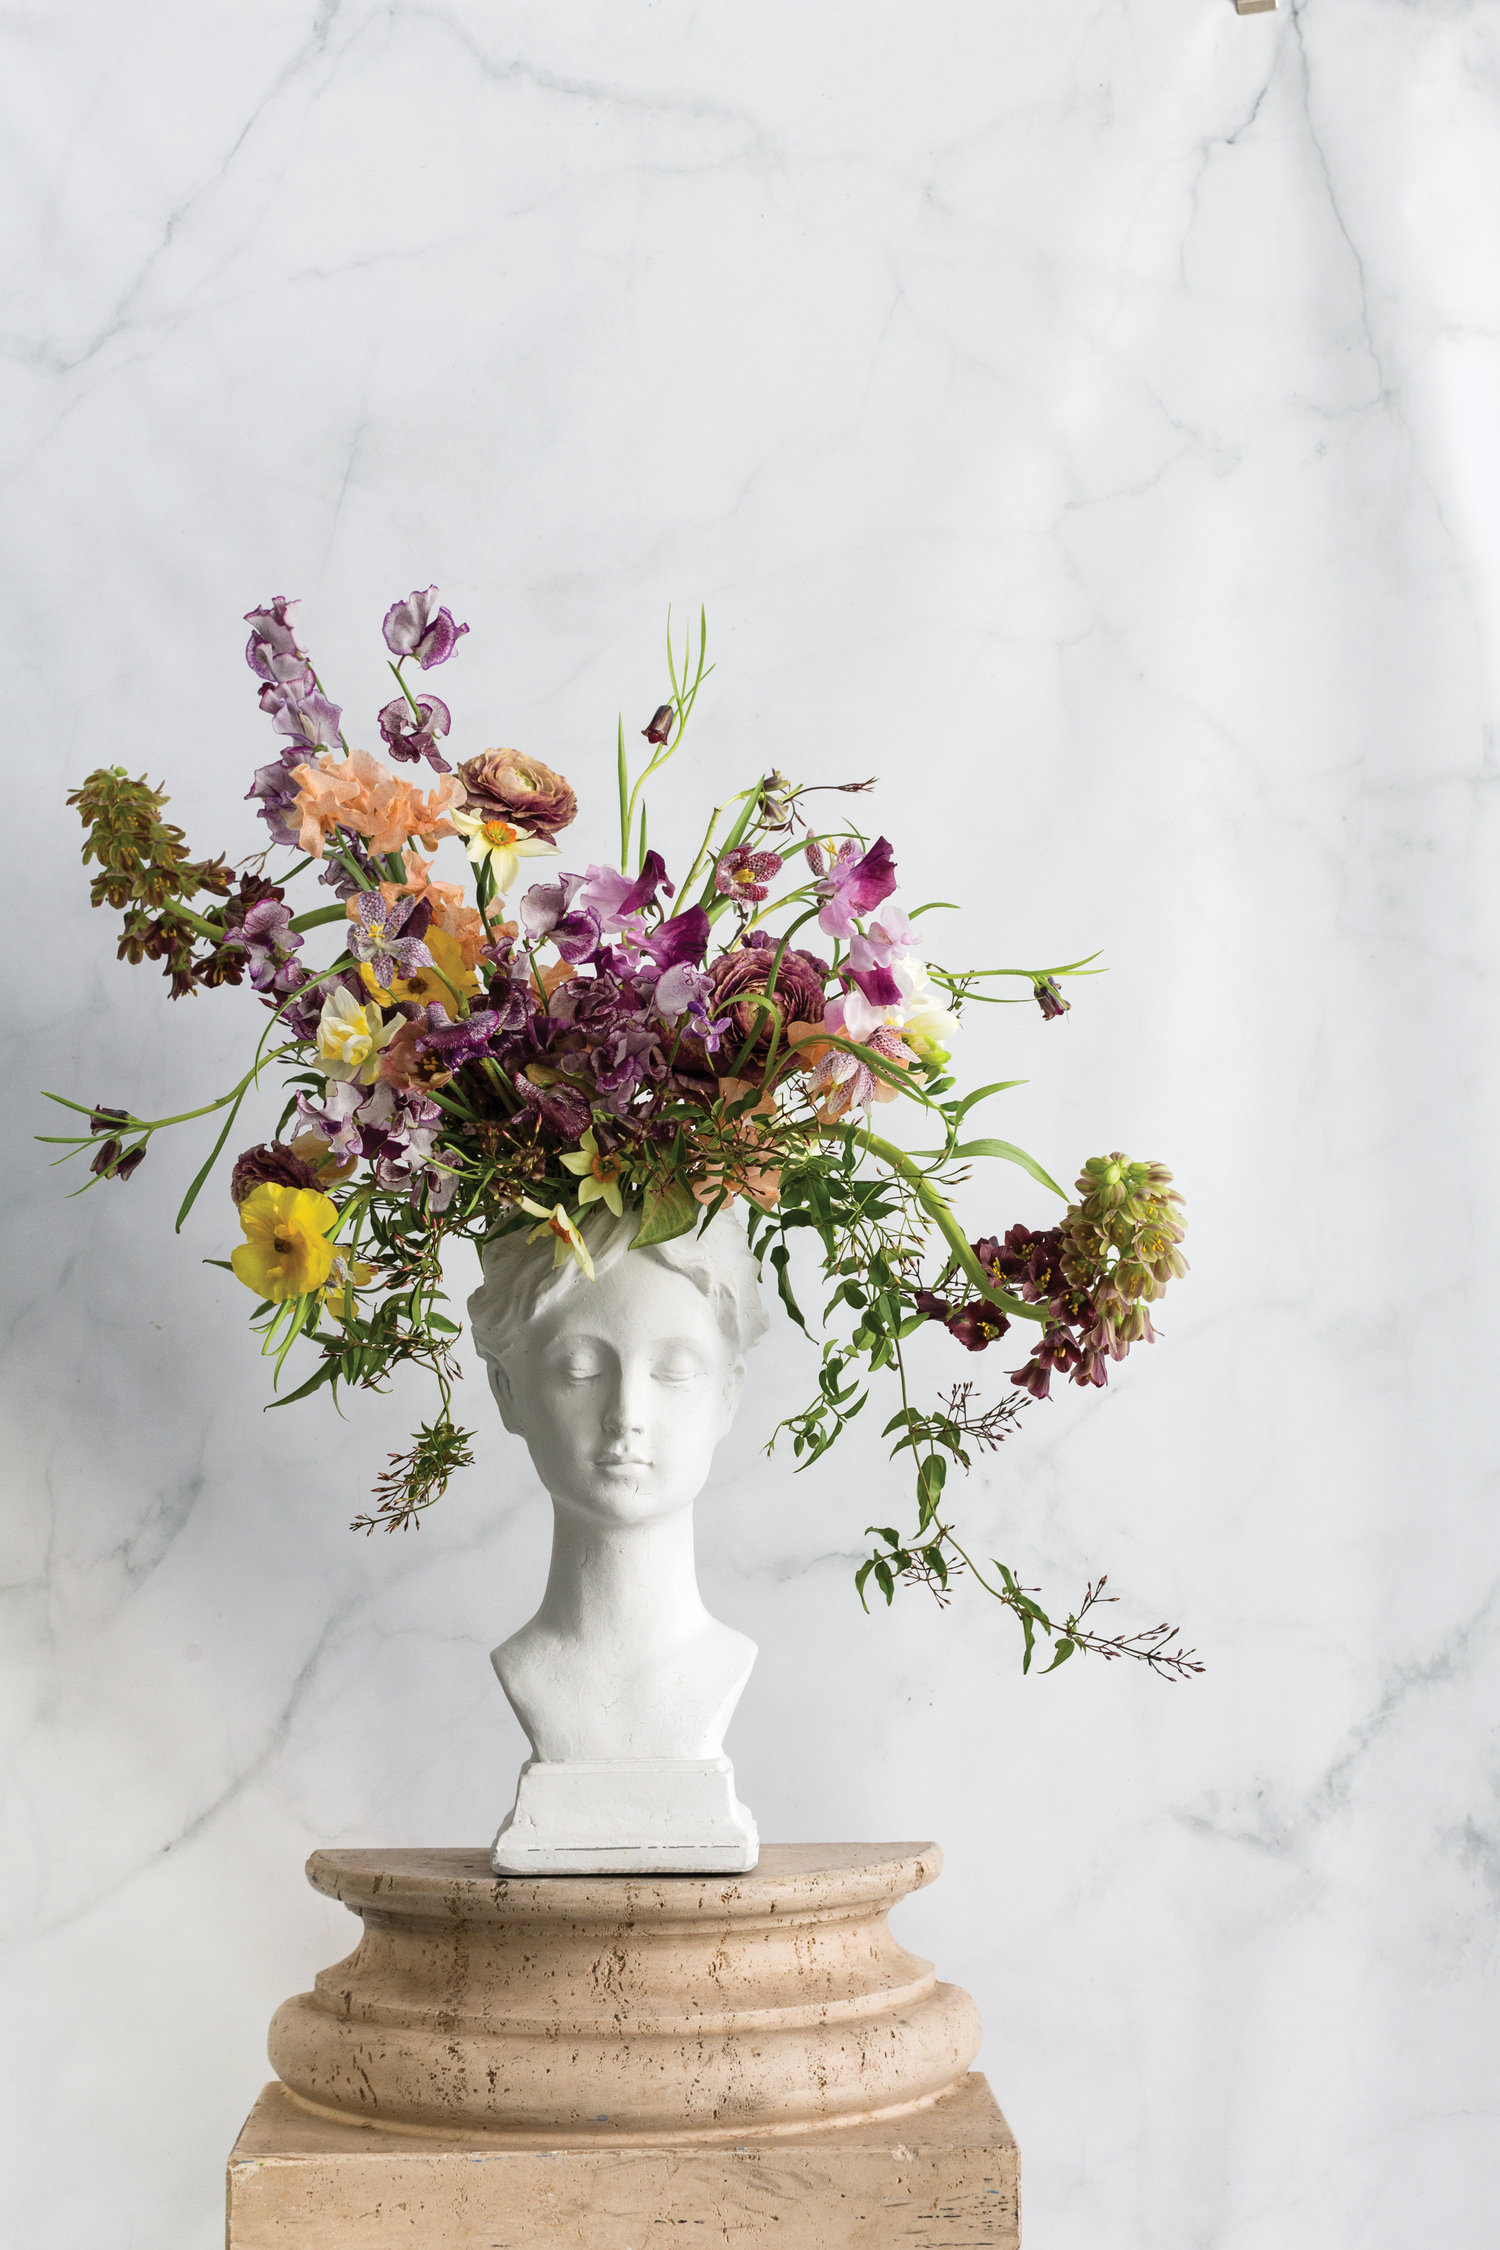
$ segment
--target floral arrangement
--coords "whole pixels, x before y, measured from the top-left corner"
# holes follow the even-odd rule
[[[225,1113],[215,1144],[184,1197],[178,1228],[228,1148],[243,1101],[275,1065],[287,1094],[275,1136],[234,1155],[226,1186],[242,1238],[222,1264],[256,1300],[251,1318],[279,1378],[293,1350],[312,1367],[279,1404],[343,1386],[381,1389],[408,1362],[436,1381],[438,1409],[380,1479],[362,1529],[416,1522],[472,1454],[452,1412],[457,1326],[444,1309],[444,1244],[526,1230],[593,1273],[583,1220],[593,1204],[639,1212],[638,1246],[666,1241],[737,1205],[792,1321],[810,1327],[792,1287],[790,1242],[804,1232],[820,1252],[826,1299],[816,1396],[781,1428],[802,1466],[822,1457],[866,1404],[872,1377],[888,1372],[900,1401],[883,1432],[915,1478],[910,1527],[873,1526],[857,1589],[924,1585],[942,1601],[966,1573],[1017,1616],[1027,1668],[1037,1648],[1137,1657],[1168,1677],[1201,1668],[1167,1625],[1111,1636],[1097,1626],[1104,1580],[1055,1617],[1005,1564],[976,1562],[951,1520],[947,1472],[1002,1441],[1056,1380],[1091,1387],[1152,1331],[1149,1307],[1184,1269],[1181,1201],[1164,1166],[1111,1154],[1085,1163],[1072,1201],[1035,1159],[1005,1139],[965,1137],[970,1114],[1005,1085],[959,1091],[948,1062],[965,1005],[1019,996],[1056,1020],[1093,958],[1037,969],[951,969],[923,956],[915,926],[930,907],[901,910],[892,845],[815,809],[865,793],[871,781],[809,786],[771,772],[713,808],[697,854],[675,883],[648,839],[647,788],[681,747],[707,674],[705,622],[666,652],[671,693],[643,730],[645,753],[633,762],[618,728],[618,858],[566,871],[558,842],[579,811],[569,782],[529,753],[489,748],[450,766],[451,710],[426,684],[467,633],[430,587],[392,605],[382,625],[395,691],[376,719],[385,758],[350,744],[282,596],[249,613],[248,662],[279,747],[249,788],[270,840],[247,864],[191,859],[161,790],[116,768],[97,769],[69,799],[84,822],[93,901],[123,913],[120,958],[161,963],[174,999],[247,982],[266,1014],[253,1059],[237,1085],[188,1117]],[[977,1162],[1018,1165],[1066,1206],[1057,1225],[966,1238],[949,1198]],[[1010,1340],[1009,1390],[985,1408],[963,1380],[929,1406],[911,1399],[902,1346],[930,1322],[973,1355]],[[185,1121],[65,1101],[87,1128],[48,1138],[91,1155],[89,1185],[132,1177],[156,1132]],[[928,1146],[914,1153],[875,1131],[871,1118],[896,1101],[916,1105]],[[333,896],[294,907],[290,887],[306,878]]]

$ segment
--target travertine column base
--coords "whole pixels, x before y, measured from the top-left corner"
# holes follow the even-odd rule
[[[595,2145],[548,2149],[487,2134],[457,2141],[374,2129],[313,2115],[277,2084],[265,2088],[228,2165],[228,2250],[504,2250],[656,2250],[667,2242],[747,2250],[1017,2250],[1019,2161],[1017,2147],[983,2077],[972,2073],[934,2102],[904,2119],[726,2144]]]
[[[545,2145],[746,2139],[910,2114],[949,2090],[972,2065],[981,2036],[973,2001],[902,1947],[887,1926],[888,1908],[938,1875],[942,1856],[933,1844],[767,1845],[749,1874],[494,1876],[483,1850],[319,1851],[308,1864],[309,1880],[364,1919],[358,1949],[275,2015],[269,2059],[293,2095],[323,2115],[401,2131],[529,2136]]]

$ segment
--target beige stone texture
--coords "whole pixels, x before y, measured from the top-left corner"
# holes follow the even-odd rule
[[[325,2116],[403,2132],[523,2137],[555,2159],[567,2147],[784,2138],[834,2124],[915,2116],[963,2078],[979,2047],[974,2003],[899,1944],[887,1925],[888,1908],[938,1875],[942,1857],[933,1844],[766,1845],[756,1870],[746,1875],[494,1876],[483,1850],[320,1851],[308,1862],[309,1881],[362,1917],[365,1931],[355,1951],[279,2010],[271,2028],[270,2061],[293,2095]]]
[[[491,2132],[452,2142],[315,2116],[277,2084],[265,2088],[228,2165],[228,2250],[519,2250],[659,2250],[666,2243],[731,2250],[1018,2250],[1018,2158],[1016,2145],[983,2077],[973,2073],[905,2121],[856,2124],[740,2142],[528,2147]]]

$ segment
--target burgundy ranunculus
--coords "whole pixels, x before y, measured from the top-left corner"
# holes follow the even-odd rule
[[[464,762],[458,770],[466,795],[466,810],[503,820],[530,835],[550,839],[573,822],[577,812],[577,800],[570,783],[543,762],[508,748],[486,751]]]
[[[721,956],[710,968],[713,985],[712,1013],[730,1009],[734,1025],[724,1045],[724,1053],[737,1055],[747,1039],[757,1033],[745,1066],[767,1055],[772,1034],[771,1022],[748,1002],[747,995],[766,994],[777,946],[764,932],[752,932],[744,944]],[[827,963],[811,954],[789,946],[782,956],[772,995],[784,1019],[780,1053],[787,1054],[786,1026],[792,1023],[823,1024],[825,1005],[825,984],[830,971]]]
[[[433,586],[423,590],[414,590],[407,600],[393,603],[383,622],[383,634],[387,645],[398,658],[413,656],[424,671],[450,659],[459,637],[468,632],[468,625],[456,625],[448,608],[434,608],[438,588]]]
[[[323,1184],[317,1171],[287,1144],[279,1141],[246,1149],[235,1161],[230,1178],[230,1194],[235,1205],[241,1204],[255,1188],[263,1184],[283,1185],[295,1188],[319,1189]]]

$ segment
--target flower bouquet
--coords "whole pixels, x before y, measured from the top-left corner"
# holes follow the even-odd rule
[[[1167,1677],[1201,1668],[1167,1625],[1111,1635],[1099,1627],[1104,1580],[1056,1615],[1004,1564],[979,1562],[962,1544],[950,1510],[948,1473],[1004,1439],[1055,1379],[1089,1387],[1153,1331],[1148,1308],[1183,1271],[1181,1201],[1164,1166],[1112,1154],[1087,1161],[1072,1201],[1032,1156],[1004,1139],[967,1137],[971,1113],[1004,1085],[961,1091],[948,1065],[964,1006],[1018,996],[1055,1020],[1094,958],[1034,969],[953,969],[923,956],[914,927],[929,908],[901,909],[891,843],[825,811],[873,783],[803,784],[771,772],[713,808],[696,855],[675,883],[648,837],[647,787],[679,751],[708,673],[705,622],[666,652],[670,687],[633,761],[618,729],[618,856],[567,871],[557,842],[579,810],[569,782],[527,753],[491,748],[450,766],[451,710],[425,683],[467,633],[430,587],[392,605],[382,626],[395,688],[376,721],[386,758],[350,744],[283,597],[249,613],[247,659],[280,745],[249,788],[270,840],[247,864],[192,859],[160,788],[101,767],[68,798],[84,822],[93,901],[123,913],[120,958],[161,962],[174,999],[248,982],[265,1013],[253,1056],[235,1087],[186,1117],[224,1116],[215,1144],[183,1198],[178,1228],[229,1147],[242,1103],[273,1068],[287,1089],[275,1137],[234,1154],[226,1183],[242,1239],[220,1263],[256,1300],[251,1319],[279,1380],[295,1352],[286,1404],[326,1388],[381,1389],[403,1363],[423,1367],[437,1386],[437,1410],[389,1465],[356,1529],[416,1523],[472,1453],[452,1411],[457,1325],[444,1310],[443,1247],[526,1230],[591,1275],[589,1210],[638,1214],[637,1248],[669,1241],[737,1205],[790,1319],[811,1333],[792,1283],[792,1238],[811,1238],[826,1286],[816,1396],[778,1429],[804,1467],[828,1452],[886,1374],[895,1408],[883,1432],[915,1480],[908,1527],[876,1526],[855,1578],[861,1600],[921,1584],[942,1600],[967,1574],[1018,1618],[1026,1668],[1037,1650],[1137,1657]],[[949,1199],[974,1164],[1018,1165],[1066,1206],[1057,1225],[966,1238]],[[965,1380],[931,1404],[912,1399],[903,1347],[931,1322],[972,1355],[1009,1340],[1008,1390],[985,1407]],[[169,1119],[65,1101],[87,1124],[59,1140],[69,1156],[92,1150],[88,1185],[130,1178]],[[925,1146],[913,1151],[874,1130],[874,1113],[897,1101],[916,1106]]]

